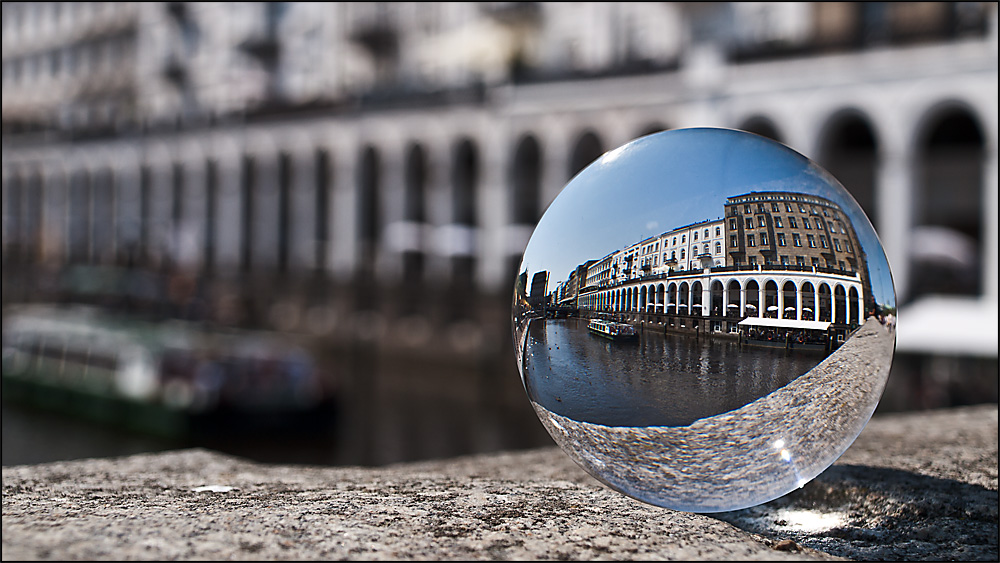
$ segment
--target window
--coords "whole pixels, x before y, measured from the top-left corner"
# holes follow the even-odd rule
[[[785,204],[785,208],[786,212],[790,213],[793,212],[793,209],[791,204],[787,202]]]
[[[834,232],[836,232],[836,230],[832,221],[827,221],[827,223],[829,231]]]
[[[748,204],[744,206],[744,213],[748,214],[751,213],[750,205]]]
[[[795,217],[794,216],[790,216],[788,217],[789,223],[791,228],[798,228],[797,221]]]
[[[765,209],[764,204],[758,202],[757,209],[759,213],[764,213],[765,211]]]
[[[698,233],[699,232],[695,231],[693,233],[693,240],[696,241],[698,240]]]
[[[749,256],[748,257],[748,264],[751,265],[757,265],[757,256],[753,255]]]
[[[763,246],[767,246],[768,244],[767,238],[767,234],[763,232],[761,233],[760,234],[760,245]]]
[[[717,255],[722,253],[721,244],[722,243],[716,242],[715,245],[715,254]]]
[[[811,248],[816,248],[815,238],[814,236],[810,234],[811,235],[807,235],[808,246]]]
[[[754,235],[752,234],[748,234],[747,237],[747,246],[752,247],[756,246],[755,245],[754,239]]]
[[[801,238],[799,233],[793,233],[792,238],[793,236],[793,246],[797,247],[801,247],[802,246],[801,242]]]
[[[845,241],[848,253],[853,253],[853,250],[852,245],[849,239]]]
[[[737,225],[736,220],[735,218],[730,218],[729,225],[729,229],[731,230],[735,230],[737,229]]]
[[[778,245],[783,247],[786,246],[786,242],[784,233],[778,233],[776,236]]]
[[[772,202],[771,207],[772,212],[776,213],[779,212],[779,207],[777,203],[776,202]]]
[[[710,254],[709,244],[705,242],[703,250],[703,254]]]
[[[821,219],[817,218],[815,219],[816,227],[818,230],[822,230],[823,228],[823,222]]]
[[[677,237],[675,236],[672,241],[672,245],[677,245]]]
[[[710,234],[710,233],[709,229],[705,229],[704,232],[704,237],[705,239],[709,238]],[[717,229],[717,235],[718,233],[718,227]]]
[[[812,267],[819,267],[819,259],[816,257],[811,257],[811,263]]]
[[[676,260],[676,251],[671,251],[671,260]]]
[[[681,243],[685,243],[686,241],[686,235],[682,235],[681,238]]]
[[[730,238],[730,245],[733,249],[738,247],[738,239],[736,235],[732,235]]]
[[[805,257],[803,256],[796,256],[796,264],[800,266],[805,266]]]
[[[806,211],[804,207],[800,202],[798,205],[799,212],[802,213],[806,213]]]
[[[827,241],[825,235],[819,235],[820,243],[823,249],[828,248]]]
[[[842,252],[840,241],[839,239],[834,238],[833,241],[835,250],[838,252]]]
[[[839,261],[839,269],[843,271],[844,269],[845,271],[845,265],[844,261]]]
[[[806,217],[804,218],[803,219],[803,224],[804,228],[808,230],[812,228],[811,227],[809,219]]]
[[[782,217],[776,216],[774,218],[775,227],[778,228],[782,228],[783,226],[781,218]]]
[[[751,218],[746,218],[745,223],[745,228],[748,229],[752,229],[753,227],[753,219]]]
[[[680,258],[681,260],[685,259],[685,249],[682,248],[680,252]]]
[[[783,255],[781,256],[780,257],[780,263],[783,265],[787,265],[789,264],[789,260],[788,256]]]
[[[828,210],[824,209],[823,211],[823,215],[828,217],[829,215]]]

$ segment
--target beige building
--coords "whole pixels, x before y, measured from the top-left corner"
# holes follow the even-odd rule
[[[871,297],[867,260],[851,220],[837,205],[822,197],[785,192],[762,192],[741,195],[728,198],[725,206],[726,250],[733,266],[757,266],[766,269],[776,266],[790,266],[858,273],[864,287],[866,300]]]

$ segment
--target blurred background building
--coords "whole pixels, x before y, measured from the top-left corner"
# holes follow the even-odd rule
[[[779,140],[823,165],[849,189],[875,224],[893,270],[899,307],[897,359],[881,409],[927,408],[997,399],[998,203],[997,3],[985,2],[393,3],[5,2],[3,9],[2,297],[5,313],[24,303],[87,305],[111,313],[280,334],[297,339],[335,380],[342,406],[332,462],[377,463],[550,443],[523,394],[513,358],[509,323],[511,296],[521,252],[544,209],[571,177],[607,150],[654,131],[699,126],[739,128]],[[552,272],[553,283],[570,272]]]

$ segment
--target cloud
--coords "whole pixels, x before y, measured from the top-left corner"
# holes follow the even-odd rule
[[[647,230],[651,230],[655,229],[659,227],[659,225],[658,221],[654,220],[647,222],[645,226]]]

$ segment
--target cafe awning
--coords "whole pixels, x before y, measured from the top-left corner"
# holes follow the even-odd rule
[[[751,326],[769,328],[803,329],[824,331],[828,329],[831,323],[822,321],[811,321],[786,319],[749,317],[737,323],[743,326]]]

